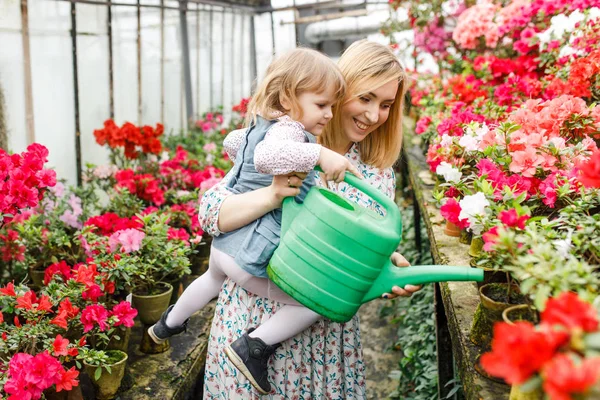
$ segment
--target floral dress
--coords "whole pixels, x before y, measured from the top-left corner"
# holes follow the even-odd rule
[[[345,323],[336,323],[323,319],[295,337],[283,342],[269,362],[269,379],[274,390],[268,395],[260,395],[247,380],[229,361],[224,352],[225,348],[252,327],[256,327],[271,317],[283,305],[275,301],[255,296],[228,279],[224,284],[220,293],[211,330],[205,372],[204,399],[252,399],[306,399],[366,399],[366,382],[360,337],[358,315]],[[393,199],[395,192],[395,176],[391,168],[381,170],[361,163],[356,144],[345,155],[362,174],[367,182]],[[223,187],[230,177],[226,176],[223,181],[205,194],[200,205],[200,219],[204,230],[213,235],[220,234],[217,225],[219,209],[223,201],[230,193]],[[328,188],[351,201],[385,215],[381,206],[359,190],[344,183],[329,182]],[[318,176],[316,185],[325,186]]]

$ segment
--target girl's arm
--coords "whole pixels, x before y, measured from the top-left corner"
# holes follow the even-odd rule
[[[230,132],[225,138],[223,143],[224,149],[227,153],[230,159],[234,161],[246,133],[246,128],[242,129],[238,129]]]
[[[219,184],[215,185],[204,194],[200,202],[199,219],[202,229],[211,235],[215,236],[238,229],[259,218],[270,211],[281,206],[281,202],[286,197],[299,195],[299,189],[306,174],[274,176],[271,186],[242,194],[235,195],[225,188],[232,176],[231,170]]]
[[[321,149],[321,145],[306,142],[303,126],[299,123],[289,119],[283,119],[273,125],[266,134],[264,139],[255,147],[254,160],[256,170],[260,173],[274,175],[282,175],[297,171],[298,172],[310,172],[317,164],[319,160]]]

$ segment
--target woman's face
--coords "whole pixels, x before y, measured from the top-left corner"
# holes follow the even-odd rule
[[[342,126],[347,139],[353,142],[360,142],[384,123],[388,119],[390,110],[395,99],[399,87],[397,80],[393,80],[359,97],[353,99],[344,104],[341,109]]]

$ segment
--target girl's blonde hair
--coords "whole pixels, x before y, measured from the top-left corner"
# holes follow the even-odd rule
[[[387,121],[370,134],[357,145],[362,162],[380,168],[390,167],[396,162],[401,150],[402,140],[402,117],[405,94],[408,85],[406,71],[393,53],[387,46],[366,40],[362,40],[354,43],[345,51],[339,60],[338,65],[345,79],[347,87],[345,99],[334,107],[332,121],[328,124],[318,139],[321,144],[330,149],[336,149],[346,141],[342,125],[341,111],[345,103],[363,95],[391,81],[398,81],[398,90]]]
[[[267,118],[274,112],[288,113],[290,111],[302,118],[302,111],[298,102],[298,96],[306,92],[321,93],[330,88],[334,90],[336,102],[344,98],[346,85],[343,77],[337,65],[330,59],[317,51],[305,48],[297,48],[277,58],[269,65],[264,78],[254,94],[248,106],[248,112],[246,121],[247,125],[255,121],[257,115]],[[287,100],[291,106],[291,110],[286,110],[282,104],[282,100]]]

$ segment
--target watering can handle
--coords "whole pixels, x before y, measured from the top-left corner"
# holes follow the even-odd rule
[[[344,181],[354,187],[366,194],[378,203],[386,210],[386,218],[389,220],[396,221],[400,220],[400,215],[398,207],[394,201],[380,191],[361,179],[348,172],[345,172]],[[320,166],[315,166],[316,171],[323,172]]]

